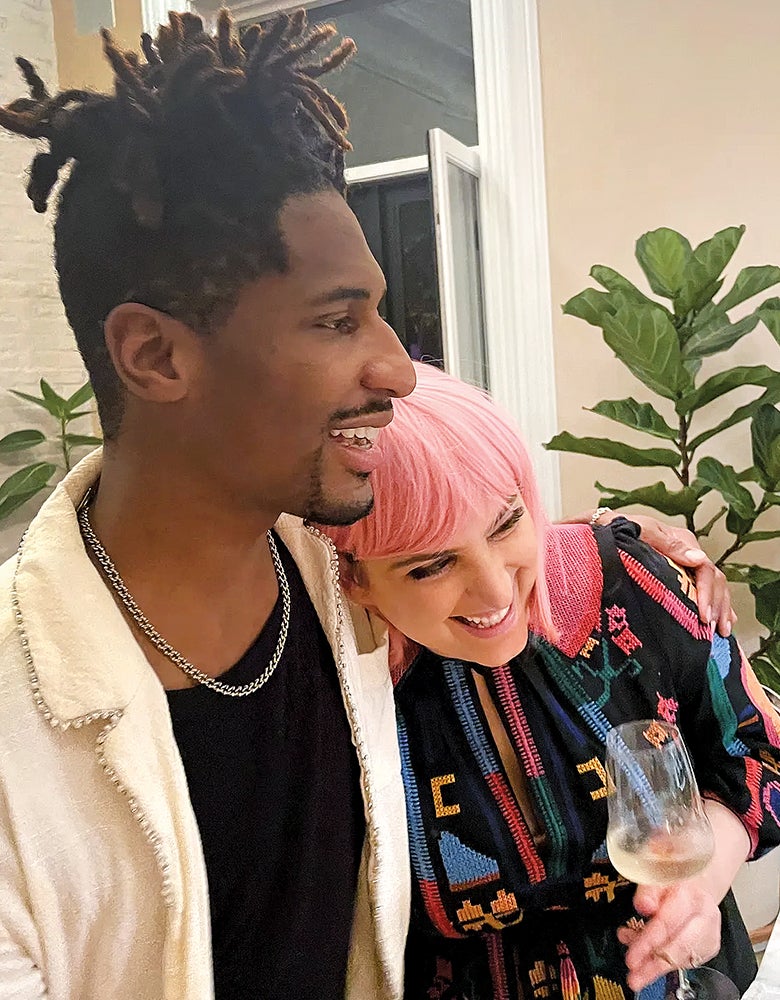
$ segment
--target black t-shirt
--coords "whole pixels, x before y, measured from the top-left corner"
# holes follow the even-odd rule
[[[188,780],[190,795],[203,843],[210,895],[216,1000],[343,1000],[347,958],[364,824],[358,767],[332,653],[297,568],[280,540],[275,536],[291,591],[291,623],[284,653],[272,677],[253,695],[236,699],[201,687],[167,692],[174,730]],[[247,654],[220,679],[237,684],[248,683],[261,674],[275,652],[282,616],[281,597],[262,632]]]

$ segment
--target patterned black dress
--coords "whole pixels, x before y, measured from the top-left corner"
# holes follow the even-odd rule
[[[607,820],[604,744],[609,727],[636,718],[659,718],[678,723],[691,753],[702,793],[725,803],[743,820],[758,855],[780,841],[780,724],[735,641],[714,635],[698,621],[692,584],[682,571],[637,540],[637,527],[623,520],[607,528],[580,529],[561,545],[571,568],[550,582],[562,637],[554,644],[533,635],[525,651],[503,668],[482,672],[527,782],[535,836],[510,784],[477,691],[473,666],[423,651],[396,686],[397,721],[408,810],[413,877],[413,918],[407,951],[406,1000],[577,1000],[619,1000],[632,997],[616,929],[631,916],[634,888],[610,865],[604,844]],[[731,895],[723,903],[723,949],[714,962],[744,990],[755,974],[755,960]],[[656,1000],[664,994],[661,981],[641,992],[642,1000]]]

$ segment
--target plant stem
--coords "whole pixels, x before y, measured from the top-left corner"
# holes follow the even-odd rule
[[[777,638],[776,634],[771,634],[761,637],[758,648],[747,658],[752,665],[756,659],[758,659],[773,645],[773,641]]]
[[[70,450],[66,438],[66,429],[67,425],[65,417],[61,417],[60,422],[61,427],[60,432],[60,438],[62,451],[64,460],[65,470],[67,472],[71,471]]]
[[[683,486],[690,486],[690,463],[691,457],[688,451],[687,442],[688,432],[689,428],[688,419],[685,415],[680,415],[679,422],[679,438],[678,445],[681,455],[681,469],[678,476]]]

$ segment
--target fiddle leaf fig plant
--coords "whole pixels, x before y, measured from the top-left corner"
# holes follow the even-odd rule
[[[45,443],[54,441],[62,463],[39,460],[16,470],[0,484],[0,523],[14,512],[51,485],[54,477],[71,469],[74,450],[97,446],[103,442],[100,437],[72,432],[70,425],[78,419],[91,415],[92,411],[83,407],[94,397],[91,385],[88,381],[67,398],[58,394],[45,379],[40,379],[41,396],[37,396],[11,389],[12,394],[45,410],[54,419],[55,427],[50,437],[37,429],[24,429],[13,431],[0,439],[0,459],[21,452],[33,451]]]
[[[620,432],[608,437],[577,437],[564,430],[546,443],[546,448],[611,459],[632,467],[665,469],[668,477],[629,491],[595,482],[602,495],[599,503],[614,508],[644,504],[666,516],[680,516],[699,538],[706,538],[721,520],[729,539],[712,557],[730,581],[748,586],[754,599],[756,618],[766,631],[750,660],[761,681],[780,693],[780,531],[767,526],[767,513],[780,502],[780,370],[767,364],[727,367],[722,355],[760,326],[767,329],[780,346],[780,297],[768,297],[751,306],[747,304],[780,282],[780,267],[773,265],[744,267],[724,293],[724,272],[746,230],[743,226],[726,228],[694,248],[684,235],[666,227],[643,234],[636,243],[636,257],[653,295],[649,295],[609,266],[595,265],[589,273],[600,288],[588,287],[565,303],[563,311],[600,329],[607,345],[643,386],[645,399],[602,400],[589,409],[604,418],[654,439],[653,447],[637,447],[625,441]],[[751,449],[738,469],[718,459],[716,436],[742,422],[749,422]],[[708,405],[744,386],[754,389],[753,398],[715,420],[708,416]],[[737,557],[750,542],[774,542],[775,567],[754,565]],[[721,369],[702,379],[701,370],[704,358],[719,358]],[[709,494],[717,498],[717,511],[702,503]]]

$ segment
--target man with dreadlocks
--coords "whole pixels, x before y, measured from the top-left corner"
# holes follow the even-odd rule
[[[196,16],[173,14],[154,40],[143,36],[143,58],[120,50],[105,31],[103,48],[116,76],[113,95],[71,90],[51,97],[29,61],[17,60],[32,94],[0,110],[2,127],[45,144],[32,163],[27,194],[41,213],[66,165],[56,211],[55,254],[62,298],[96,394],[106,447],[70,474],[35,518],[17,554],[1,571],[0,648],[0,1000],[200,1000],[377,999],[399,996],[409,892],[404,810],[385,651],[363,624],[360,637],[339,593],[335,552],[300,519],[347,524],[370,510],[376,437],[392,417],[392,400],[414,387],[412,364],[378,312],[385,281],[343,196],[347,118],[318,79],[350,57],[355,44],[346,39],[319,62],[315,53],[336,31],[329,24],[309,28],[303,11],[248,30],[240,40],[225,10],[212,37]]]

